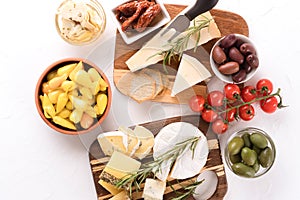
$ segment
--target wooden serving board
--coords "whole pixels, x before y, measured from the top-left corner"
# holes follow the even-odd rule
[[[208,141],[210,151],[208,157],[207,162],[203,170],[211,170],[217,173],[218,179],[218,184],[217,189],[213,196],[209,200],[221,200],[225,195],[227,191],[227,182],[223,164],[221,156],[220,146],[215,134],[209,132],[206,136]],[[101,149],[99,144],[97,140],[95,140],[89,149],[89,156],[91,169],[98,198],[98,200],[108,199],[113,196],[108,192],[98,183],[100,175],[104,168],[106,163],[109,161],[109,157],[105,156]],[[191,115],[193,116],[175,117],[171,118],[148,123],[141,125],[147,128],[152,131],[155,136],[161,129],[163,127],[171,123],[180,121],[184,122],[188,122],[194,125],[200,129],[205,135],[208,129],[208,124],[200,120],[199,115]],[[164,199],[167,200],[176,197],[176,196],[171,187],[168,185],[165,191]],[[178,189],[180,188],[175,179],[172,183],[174,188]],[[143,194],[140,192],[133,195],[138,196],[137,200]],[[187,199],[192,200],[193,198],[192,196]]]
[[[116,40],[115,53],[114,68],[114,72],[113,76],[115,85],[123,75],[130,71],[125,63],[128,59],[142,47],[144,43],[153,37],[153,35],[157,33],[156,31],[129,45],[125,43],[118,31],[117,33]],[[216,9],[212,9],[210,12],[214,18],[217,25],[221,33],[221,37],[231,33],[238,33],[243,35],[248,36],[249,34],[248,26],[246,22],[240,15],[230,12]],[[170,97],[170,91],[165,92],[157,96],[153,101],[169,103],[183,104],[187,103],[191,96],[195,94],[200,94],[206,97],[207,89],[205,81],[200,83],[194,86],[191,90],[187,90],[181,93],[175,97]],[[191,50],[187,51],[186,53],[196,58],[213,74],[210,66],[209,59],[209,54],[212,47],[218,39],[214,39],[201,46],[204,48],[197,48],[197,51]],[[166,8],[172,19],[177,16],[180,12],[186,8],[186,6],[179,5],[175,5],[167,4]],[[178,67],[179,63],[172,63],[170,66],[176,70]]]

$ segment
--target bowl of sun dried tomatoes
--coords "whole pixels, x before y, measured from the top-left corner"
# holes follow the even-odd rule
[[[117,28],[125,43],[130,44],[136,41],[157,29],[161,27],[167,23],[171,20],[170,16],[161,0],[131,0],[129,1],[125,1],[112,9],[110,14]]]

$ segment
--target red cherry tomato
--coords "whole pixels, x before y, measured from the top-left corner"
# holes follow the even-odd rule
[[[256,90],[257,88],[258,93],[263,94],[261,95],[265,96],[272,93],[273,89],[273,85],[271,81],[267,79],[262,79],[258,81],[256,85]]]
[[[255,111],[253,106],[251,105],[244,105],[240,107],[239,108],[239,115],[242,120],[248,121],[252,119],[253,119],[254,115],[255,115]]]
[[[276,111],[277,110],[278,102],[277,98],[274,96],[269,98],[268,98],[264,100],[262,100],[260,101],[260,105],[263,111],[267,113],[272,113]]]
[[[203,96],[199,95],[196,95],[192,97],[191,98],[189,101],[189,105],[191,109],[195,112],[200,112],[204,109],[205,99]]]
[[[227,99],[231,100],[235,100],[239,98],[240,96],[240,88],[235,84],[229,83],[225,85],[224,88],[224,92]]]
[[[227,121],[229,122],[233,122],[236,118],[236,114],[237,110],[238,109],[234,108],[232,109],[227,112],[222,113],[222,118]]]
[[[246,86],[242,89],[241,93],[241,97],[244,102],[249,102],[253,100],[257,97],[257,92],[255,88],[256,87],[250,86]]]
[[[212,110],[208,109],[206,109],[204,108],[202,112],[202,116],[201,114],[203,120],[207,122],[212,122],[216,120],[218,116],[216,112]]]
[[[221,119],[217,119],[217,120],[213,122],[212,127],[213,132],[218,134],[222,134],[227,131],[228,127],[228,124],[226,123]]]
[[[216,91],[218,90],[214,91],[213,91],[208,94],[207,99],[209,105],[214,106],[221,106],[223,105],[224,95],[221,91]]]

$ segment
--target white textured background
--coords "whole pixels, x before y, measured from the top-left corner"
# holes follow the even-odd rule
[[[54,13],[61,1],[57,0],[46,1],[29,0],[25,1],[5,1],[0,8],[1,25],[0,65],[1,69],[0,78],[0,125],[1,129],[0,150],[0,199],[9,200],[27,199],[32,200],[97,200],[89,165],[87,148],[97,133],[81,137],[63,135],[55,132],[45,125],[37,113],[34,102],[34,95],[35,85],[40,75],[46,67],[55,61],[67,57],[86,57],[92,59],[97,59],[97,63],[108,75],[112,83],[112,70],[115,26],[108,17],[106,30],[101,38],[93,45],[82,47],[71,46],[63,41],[56,32],[54,22]],[[300,47],[298,38],[300,34],[298,3],[296,0],[285,1],[273,0],[232,0],[228,1],[220,0],[216,8],[231,11],[239,14],[245,18],[249,26],[251,39],[255,42],[259,51],[261,67],[252,82],[262,77],[270,78],[274,83],[275,88],[281,87],[284,101],[289,107],[272,115],[263,114],[259,109],[257,115],[253,121],[246,123],[240,123],[236,126],[230,128],[229,133],[244,126],[254,126],[262,128],[271,134],[277,147],[277,155],[275,164],[268,174],[260,178],[253,180],[240,179],[228,172],[227,176],[229,188],[225,199],[236,200],[265,200],[300,199],[298,181],[300,177],[299,170],[300,166],[299,149],[300,136],[299,131],[299,115],[300,109],[298,92],[300,87],[299,74],[299,67]],[[103,130],[113,130],[119,125],[129,125],[176,115],[189,113],[189,109],[183,106],[164,105],[148,103],[138,105],[114,91],[114,102],[110,115],[103,125]],[[193,4],[195,1],[165,0],[166,3]],[[112,1],[98,0],[108,10]],[[222,147],[229,134],[220,137]],[[96,46],[105,41],[101,47]]]

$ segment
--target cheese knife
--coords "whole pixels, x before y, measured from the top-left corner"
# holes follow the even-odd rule
[[[167,33],[170,29],[175,29],[176,31],[169,40],[170,41],[174,39],[176,37],[181,33],[185,31],[189,26],[191,21],[199,15],[211,9],[217,4],[218,0],[197,0],[194,6],[189,9],[184,15],[180,15],[176,17],[174,21],[161,33],[161,37],[162,36]]]

